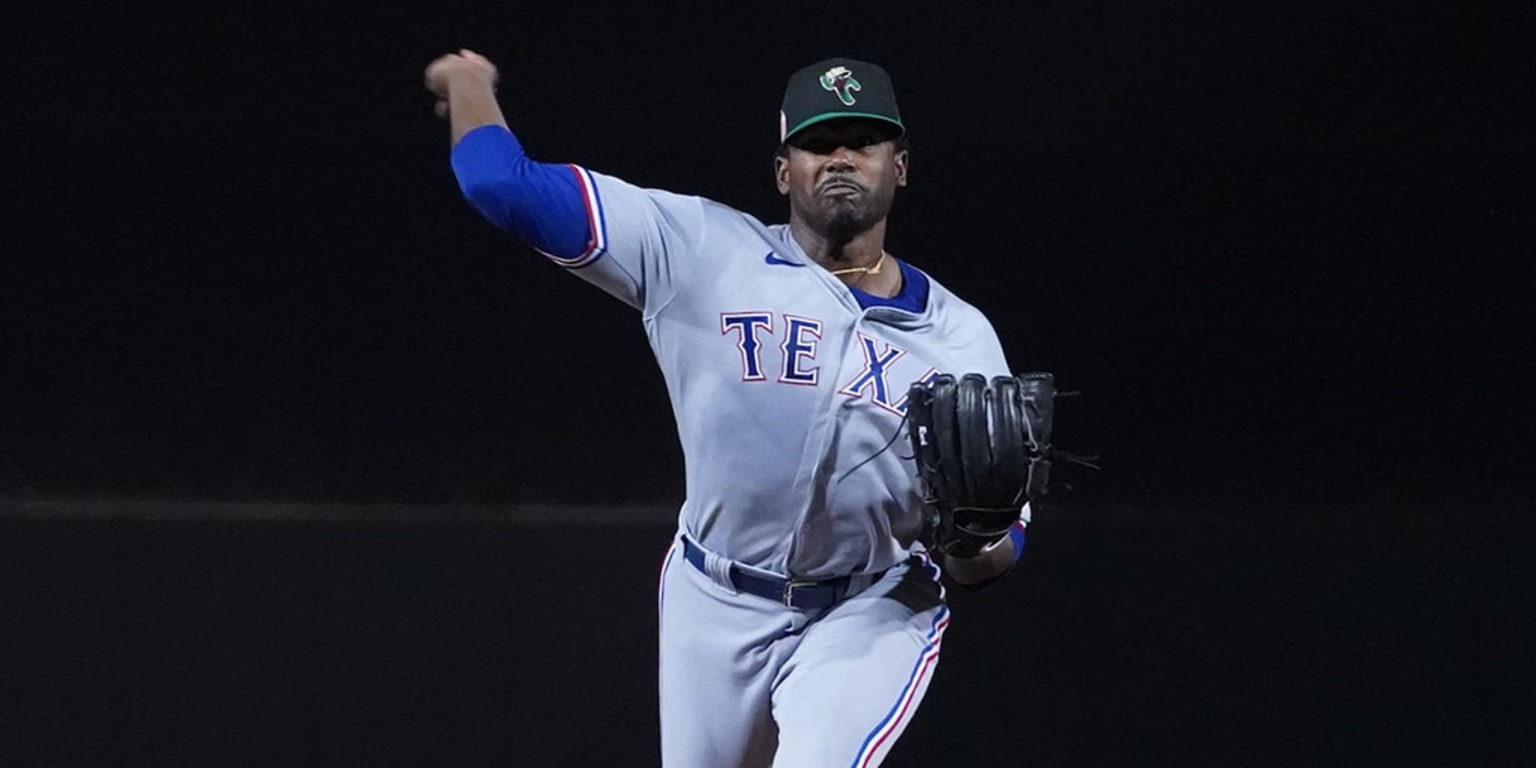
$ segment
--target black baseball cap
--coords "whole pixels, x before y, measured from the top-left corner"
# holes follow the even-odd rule
[[[905,129],[900,117],[894,90],[889,74],[879,65],[847,58],[832,58],[813,64],[794,73],[787,84],[781,109],[780,138],[781,144],[805,128],[823,121],[840,118],[865,118],[884,122],[894,126],[897,136],[903,135]]]

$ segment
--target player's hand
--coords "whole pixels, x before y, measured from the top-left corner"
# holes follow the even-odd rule
[[[482,55],[468,49],[462,49],[457,53],[449,53],[438,58],[429,64],[424,73],[425,87],[438,98],[433,111],[440,117],[447,117],[449,90],[455,83],[487,88],[494,91],[500,76],[495,65]]]

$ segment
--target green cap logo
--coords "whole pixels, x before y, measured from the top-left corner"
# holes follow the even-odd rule
[[[850,71],[844,66],[837,66],[829,70],[820,77],[819,82],[824,89],[835,94],[845,106],[852,106],[856,103],[852,92],[862,90],[860,83],[855,79]]]

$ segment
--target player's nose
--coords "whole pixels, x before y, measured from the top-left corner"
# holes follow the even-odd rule
[[[828,167],[846,167],[850,168],[854,166],[854,161],[852,156],[852,152],[847,146],[840,146],[830,152],[826,163]]]

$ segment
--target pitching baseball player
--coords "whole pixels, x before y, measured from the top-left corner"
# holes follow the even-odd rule
[[[904,130],[889,76],[874,64],[846,59],[823,61],[792,74],[783,99],[774,181],[789,203],[789,223],[767,226],[750,215],[710,200],[637,186],[578,165],[547,164],[530,159],[509,129],[493,92],[498,70],[484,57],[466,50],[433,60],[424,76],[452,130],[451,164],[466,198],[489,222],[524,240],[555,263],[637,309],[666,381],[686,461],[686,500],[660,576],[659,678],[662,762],[674,766],[878,766],[908,724],[931,681],[949,620],[937,562],[922,543],[924,495],[901,443],[910,385],[955,372],[1007,375],[1009,368],[993,328],[979,311],[885,247],[887,218],[896,190],[909,182]],[[947,556],[942,564],[953,582],[970,586],[994,579],[1010,568],[1023,546],[1024,505],[1018,523],[997,538]]]

